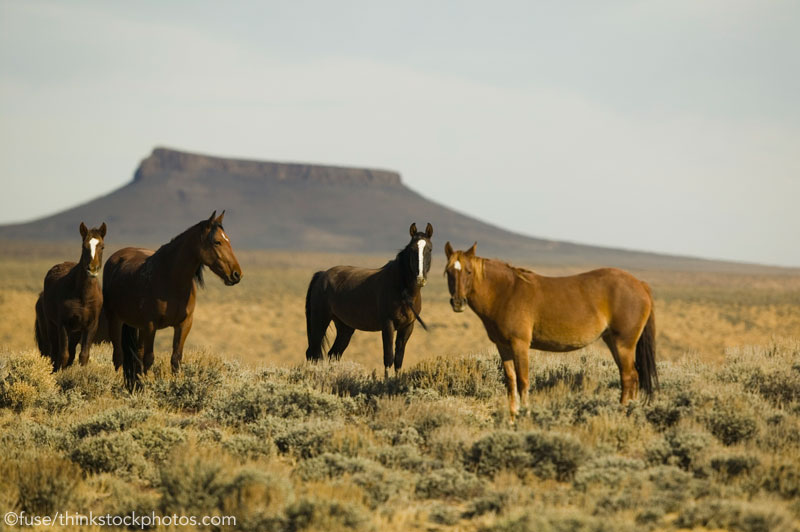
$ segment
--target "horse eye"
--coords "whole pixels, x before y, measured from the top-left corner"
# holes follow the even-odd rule
[[[216,246],[220,246],[221,245],[221,241],[214,241],[214,245]]]

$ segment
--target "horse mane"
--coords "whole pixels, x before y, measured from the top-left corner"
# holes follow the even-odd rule
[[[403,278],[404,284],[408,279],[408,270],[407,266],[408,262],[407,260],[402,260],[411,252],[409,244],[402,249],[398,251],[398,252],[394,259],[389,260],[384,266],[379,269],[384,270],[390,268],[394,264],[398,264],[401,269],[401,275]]]
[[[509,263],[495,259],[488,259],[476,257],[477,260],[473,263],[476,267],[475,269],[476,275],[479,275],[481,279],[483,276],[484,263],[488,260],[510,269],[514,275],[516,277],[529,284],[533,282],[524,274],[532,274],[537,275],[532,270],[525,268],[514,266]]]
[[[167,243],[160,246],[154,255],[167,253],[175,248],[189,234],[195,231],[208,222],[208,220],[204,220],[192,226],[173,238]],[[205,266],[201,263],[198,267],[193,276],[195,281],[199,287],[204,288],[205,284],[204,279],[204,272]],[[210,231],[213,231],[217,229],[224,229],[221,223],[215,221],[211,222]]]

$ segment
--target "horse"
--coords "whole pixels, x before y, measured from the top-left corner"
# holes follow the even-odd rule
[[[194,225],[155,251],[131,247],[123,248],[111,255],[105,265],[103,279],[104,308],[113,347],[113,361],[116,371],[122,366],[128,391],[140,387],[140,375],[147,372],[154,362],[153,348],[156,331],[168,327],[174,328],[171,366],[173,373],[179,371],[185,341],[191,329],[198,285],[204,286],[203,270],[207,266],[230,287],[242,280],[242,271],[232,249],[230,241],[222,226],[224,211],[217,218],[215,210],[210,217]]]
[[[468,251],[454,251],[449,241],[445,247],[447,262],[445,269],[453,312],[463,312],[467,305],[479,316],[491,341],[496,345],[502,360],[512,425],[520,409],[516,398],[518,391],[523,408],[527,408],[529,377],[529,348],[553,352],[564,352],[580,349],[601,337],[608,347],[618,367],[621,381],[621,405],[637,397],[639,389],[643,390],[648,399],[659,385],[655,358],[655,322],[652,293],[649,285],[625,271],[613,268],[605,268],[565,277],[549,277],[499,261],[475,256],[477,242]]]
[[[306,357],[310,362],[322,359],[323,343],[328,326],[332,320],[336,328],[336,338],[328,353],[329,359],[339,360],[347,347],[355,330],[382,331],[385,377],[389,377],[389,368],[394,365],[396,375],[402,366],[406,344],[417,320],[426,331],[427,327],[419,315],[422,307],[421,289],[426,283],[431,261],[433,226],[428,222],[425,232],[418,232],[416,224],[412,223],[409,229],[411,240],[396,256],[380,269],[369,269],[350,266],[338,266],[314,273],[308,288],[305,305],[307,326],[308,346]],[[395,332],[397,336],[393,353],[392,345]]]
[[[43,290],[39,295],[35,307],[36,318],[34,328],[35,338],[38,349],[42,355],[51,359],[54,372],[69,366],[74,362],[77,344],[82,344],[79,359],[80,365],[87,365],[91,347],[102,311],[103,297],[97,278],[102,264],[102,256],[107,228],[105,222],[98,228],[88,229],[82,221],[79,230],[82,240],[82,247],[79,262],[63,262],[52,267],[45,276]]]

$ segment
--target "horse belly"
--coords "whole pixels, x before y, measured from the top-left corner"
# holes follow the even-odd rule
[[[538,350],[557,352],[565,352],[580,349],[592,343],[602,336],[608,326],[607,321],[597,316],[590,319],[575,321],[548,321],[534,326],[531,347]]]

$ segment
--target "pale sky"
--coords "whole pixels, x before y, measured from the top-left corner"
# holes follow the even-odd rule
[[[599,245],[800,267],[800,1],[679,0],[626,2],[306,1],[276,2],[52,2],[0,0],[0,223],[32,220],[88,200],[128,183],[139,162],[156,146],[255,159],[377,167],[400,171],[406,184],[425,196],[483,220],[527,235]]]

